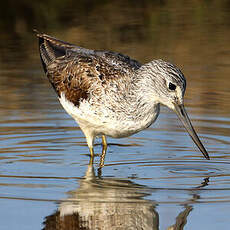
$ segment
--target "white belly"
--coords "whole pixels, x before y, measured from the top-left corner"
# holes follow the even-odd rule
[[[61,98],[59,98],[60,102],[69,115],[71,115],[77,122],[83,131],[84,132],[91,133],[93,136],[104,135],[116,138],[120,138],[129,136],[138,132],[150,126],[156,119],[159,113],[159,105],[156,105],[152,111],[143,119],[126,119],[125,116],[121,118],[110,114],[110,117],[105,111],[100,114],[96,114],[90,104],[86,102],[81,104],[79,108],[72,103],[67,100],[62,93]]]

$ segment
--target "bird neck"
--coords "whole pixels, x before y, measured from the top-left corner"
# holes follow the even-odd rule
[[[126,114],[128,114],[134,119],[138,121],[139,120],[154,121],[157,117],[159,113],[159,111],[160,105],[158,101],[153,99],[155,98],[151,94],[148,86],[147,88],[146,85],[147,83],[144,78],[142,78],[139,76],[133,76],[130,86],[129,90],[127,90],[127,100],[126,100],[128,104],[126,107],[127,109]]]

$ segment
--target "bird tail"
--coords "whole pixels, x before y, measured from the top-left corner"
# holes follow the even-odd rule
[[[66,54],[66,50],[69,49],[76,47],[74,45],[57,39],[48,35],[41,33],[36,30],[34,30],[35,33],[39,40],[39,48],[40,56],[44,70],[47,72],[47,66],[51,63],[57,58]]]

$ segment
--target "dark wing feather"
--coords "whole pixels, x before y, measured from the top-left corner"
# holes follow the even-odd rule
[[[123,72],[126,68],[127,71],[134,70],[135,70],[141,67],[141,64],[137,61],[133,59],[132,59],[128,56],[123,54],[111,51],[95,51],[95,54],[105,60],[105,62],[112,66],[116,67],[114,68],[120,68]]]
[[[87,53],[87,51],[90,52],[90,50],[85,49],[69,43],[62,41],[48,35],[41,33],[40,33],[35,30],[39,39],[39,48],[41,59],[43,66],[44,67],[45,67],[55,60],[57,58],[65,55],[69,52],[67,51],[76,50],[79,52],[83,52],[83,51]],[[46,73],[46,67],[44,70],[45,70]]]
[[[107,85],[111,80],[115,80],[129,76],[142,65],[138,62],[131,59],[127,56],[117,53],[109,51],[96,51],[83,48],[62,41],[44,34],[38,33],[40,55],[44,69],[49,80],[59,97],[64,93],[66,98],[78,107],[81,100],[89,98],[89,91],[91,86],[96,83],[102,86]]]

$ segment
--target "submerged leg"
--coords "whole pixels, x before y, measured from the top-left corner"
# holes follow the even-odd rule
[[[101,169],[104,165],[104,162],[107,149],[107,145],[106,136],[104,135],[102,135],[102,145],[103,145],[101,158],[100,159],[100,167]]]

